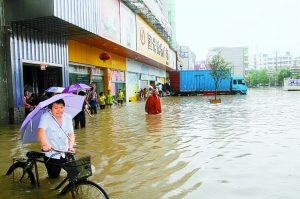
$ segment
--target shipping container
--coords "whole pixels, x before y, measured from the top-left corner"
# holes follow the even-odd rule
[[[215,89],[216,91],[214,80],[211,75],[209,70],[183,70],[179,71],[170,71],[170,93],[191,95],[196,94],[215,94]],[[222,79],[219,83],[218,90],[217,88],[218,94],[233,94],[237,93],[246,94],[247,90],[243,77],[231,77],[228,79]]]

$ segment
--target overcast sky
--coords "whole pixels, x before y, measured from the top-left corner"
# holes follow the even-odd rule
[[[208,49],[210,47],[224,46],[231,47],[238,47],[249,46],[249,54],[260,52],[267,54],[272,54],[276,51],[284,55],[288,50],[295,57],[300,55],[300,0],[175,0],[176,24],[177,43],[181,46],[189,46],[192,51],[197,55],[196,59],[199,60],[206,58]]]

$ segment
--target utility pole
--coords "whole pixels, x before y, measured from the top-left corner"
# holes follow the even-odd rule
[[[274,85],[276,88],[276,81],[277,67],[277,54],[280,53],[276,51],[275,54],[276,54],[276,58],[275,69],[275,74],[274,72],[275,76],[274,78],[275,82],[275,85]]]
[[[275,73],[275,88],[277,84],[276,83],[277,68],[277,50],[276,53],[276,60]]]

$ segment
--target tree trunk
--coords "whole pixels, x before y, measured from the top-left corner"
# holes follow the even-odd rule
[[[216,101],[217,93],[217,88],[215,91],[215,99]]]

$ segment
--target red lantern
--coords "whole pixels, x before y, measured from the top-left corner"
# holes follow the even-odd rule
[[[103,52],[104,53],[100,54],[99,58],[105,62],[105,61],[109,60],[111,56],[110,55],[109,53]]]

